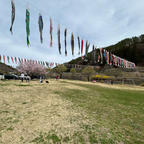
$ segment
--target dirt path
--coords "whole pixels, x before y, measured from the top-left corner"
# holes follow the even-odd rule
[[[81,129],[81,124],[86,124],[90,123],[85,113],[78,108],[73,107],[72,103],[61,98],[55,91],[60,91],[64,90],[64,87],[75,89],[82,89],[82,87],[74,87],[74,85],[61,84],[60,82],[56,82],[55,80],[51,80],[49,85],[45,84],[40,84],[36,81],[30,82],[30,84],[22,84],[18,81],[0,82],[0,144],[6,144],[37,143],[37,141],[44,141],[44,136],[40,137],[43,135],[49,136],[53,133],[55,134],[55,138],[50,138],[59,141],[59,136],[63,137],[64,141],[63,143],[67,143],[65,139],[68,139],[68,135],[70,138],[77,130],[80,131]],[[73,143],[73,141],[70,142]]]

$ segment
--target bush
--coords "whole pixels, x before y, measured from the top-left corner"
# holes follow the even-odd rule
[[[70,72],[73,74],[77,73],[76,72],[76,69],[75,68],[71,68]]]
[[[107,80],[113,78],[109,76],[98,75],[94,75],[90,78],[93,80],[98,80],[103,79]]]
[[[144,87],[144,83],[141,84],[139,85]]]
[[[90,79],[91,75],[95,73],[94,68],[90,66],[87,67],[82,70],[82,73],[88,76],[88,82]]]
[[[55,69],[56,70],[54,71],[58,73],[61,74],[67,70],[66,66],[62,65],[58,65]]]

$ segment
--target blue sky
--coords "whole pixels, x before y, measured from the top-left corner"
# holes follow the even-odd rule
[[[98,47],[103,47],[111,45],[116,43],[121,40],[125,38],[134,36],[138,36],[144,33],[144,0],[15,0],[16,11],[16,15],[15,22],[13,26],[13,36],[9,31],[10,26],[11,22],[11,0],[0,0],[0,54],[8,56],[15,56],[23,58],[52,62],[62,63],[78,57],[78,51],[77,36],[78,36],[85,41],[88,40],[91,44],[90,51],[93,44]],[[31,47],[27,47],[26,42],[25,17],[25,11],[28,7],[30,11],[30,37]],[[44,41],[43,45],[40,42],[38,24],[38,18],[40,12],[43,16],[44,26],[43,35]],[[58,49],[57,38],[57,27],[59,23],[61,27],[61,33],[62,55],[59,55]],[[71,32],[73,32],[75,37],[75,56],[72,56],[71,52],[70,39]],[[69,56],[65,57],[64,52],[64,29],[67,28],[68,30],[67,42],[68,55]],[[50,31],[49,20],[51,16],[53,23],[53,48],[50,47]]]

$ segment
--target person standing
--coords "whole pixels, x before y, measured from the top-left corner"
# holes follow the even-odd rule
[[[41,75],[40,78],[40,83],[43,83],[43,80]]]
[[[21,81],[23,82],[25,75],[24,77],[24,73],[22,73],[20,77],[21,77]]]

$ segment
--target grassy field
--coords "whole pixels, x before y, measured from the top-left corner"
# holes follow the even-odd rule
[[[140,87],[123,85],[125,86],[116,85],[96,84],[86,82],[63,80],[55,81],[57,80],[50,80],[50,84],[40,84],[39,81],[32,81],[29,83],[22,83],[19,81],[0,81],[0,144],[50,144],[70,143],[73,144],[121,144],[144,144],[144,88]]]

